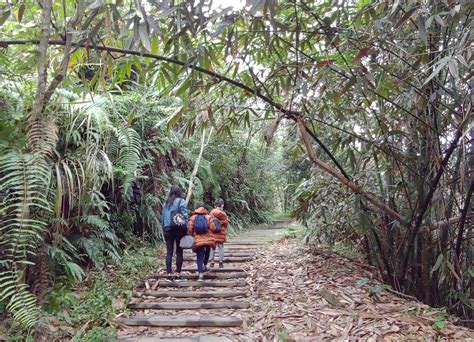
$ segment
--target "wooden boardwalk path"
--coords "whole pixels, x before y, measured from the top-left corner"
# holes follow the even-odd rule
[[[157,327],[174,329],[178,327],[187,328],[197,328],[195,336],[180,337],[175,335],[171,336],[166,334],[166,329],[146,330],[132,336],[122,336],[117,340],[127,342],[150,341],[230,341],[230,337],[205,335],[207,327],[238,327],[245,324],[247,310],[252,306],[247,298],[249,287],[247,280],[246,268],[249,263],[254,262],[270,243],[279,237],[289,222],[279,220],[265,229],[248,230],[240,235],[229,239],[225,246],[224,268],[219,268],[217,262],[212,270],[204,274],[204,282],[197,282],[196,255],[190,250],[185,251],[183,270],[184,281],[174,281],[161,270],[142,282],[134,293],[135,300],[128,306],[131,312],[129,316],[122,315],[117,321],[125,326],[136,327]]]

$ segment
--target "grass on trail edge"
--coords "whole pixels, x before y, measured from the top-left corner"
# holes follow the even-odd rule
[[[60,281],[50,288],[43,307],[44,312],[41,320],[33,331],[23,331],[11,329],[7,331],[0,329],[0,340],[8,335],[8,341],[57,341],[61,340],[84,341],[105,341],[114,340],[117,335],[114,322],[115,316],[125,309],[136,283],[152,270],[160,267],[163,263],[163,258],[156,255],[161,246],[156,246],[131,247],[124,253],[120,264],[110,264],[99,270],[95,269],[89,272],[85,280],[81,283],[71,284],[64,281]]]

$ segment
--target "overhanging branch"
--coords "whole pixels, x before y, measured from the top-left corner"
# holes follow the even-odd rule
[[[70,44],[77,48],[92,48],[100,51],[113,52],[129,55],[133,55],[142,57],[146,57],[183,66],[188,68],[192,71],[197,71],[212,77],[220,81],[224,81],[248,92],[254,95],[284,114],[287,117],[295,121],[300,114],[299,112],[287,109],[282,105],[276,102],[268,96],[264,95],[258,90],[220,74],[186,62],[173,58],[149,53],[126,49],[107,46],[102,46],[85,42],[80,43],[74,42]],[[324,151],[335,164],[341,173],[348,179],[350,178],[326,146],[316,137],[314,133],[307,128],[308,132],[316,142]],[[35,38],[30,40],[0,40],[0,47],[7,47],[11,45],[39,44],[41,42]],[[67,42],[60,40],[50,40],[48,45],[65,46]]]
[[[93,44],[87,44],[87,42],[71,43],[71,45],[77,48],[90,48],[102,51],[112,52],[150,58],[161,61],[172,63],[210,76],[220,81],[224,81],[234,86],[244,90],[254,95],[284,114],[287,117],[295,121],[302,130],[303,137],[306,137],[305,143],[308,148],[308,143],[307,138],[311,136],[316,143],[321,146],[326,153],[335,164],[341,173],[339,173],[332,169],[326,164],[318,159],[318,166],[323,170],[337,179],[343,184],[355,192],[366,198],[370,202],[395,220],[402,221],[401,215],[381,202],[372,195],[365,192],[353,183],[347,174],[336,160],[329,150],[314,134],[304,123],[300,112],[287,109],[259,91],[239,82],[220,74],[186,62],[174,58],[143,52],[107,46],[100,46]],[[29,40],[0,40],[0,47],[6,47],[14,45],[39,44],[39,40],[35,39]],[[51,45],[62,46],[66,45],[66,41],[56,40],[50,40],[48,44]],[[311,149],[307,150],[310,154]]]

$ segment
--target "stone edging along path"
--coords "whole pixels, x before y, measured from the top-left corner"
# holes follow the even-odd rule
[[[135,299],[128,306],[132,313],[128,318],[124,314],[116,321],[125,326],[118,341],[229,341],[228,337],[222,336],[227,334],[232,335],[236,332],[229,329],[246,325],[246,311],[252,305],[247,298],[249,291],[247,280],[247,267],[250,262],[257,260],[259,255],[268,243],[280,237],[287,225],[288,221],[277,221],[272,224],[270,229],[249,230],[238,236],[229,239],[225,246],[224,268],[219,268],[217,263],[211,272],[205,273],[203,282],[197,282],[196,256],[189,250],[185,251],[183,270],[184,281],[174,281],[162,270],[143,281],[134,293]],[[180,332],[185,332],[188,337],[184,339]],[[226,330],[216,332],[214,328],[221,328]],[[217,335],[209,335],[209,332]]]

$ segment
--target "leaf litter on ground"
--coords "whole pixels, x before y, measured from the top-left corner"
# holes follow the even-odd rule
[[[378,281],[376,269],[364,264],[349,260],[323,247],[317,249],[317,254],[313,255],[300,246],[297,239],[281,238],[261,251],[259,258],[242,266],[246,268],[248,287],[234,289],[247,291],[249,297],[236,299],[252,303],[250,309],[238,310],[221,309],[215,310],[185,310],[181,311],[161,310],[135,310],[132,314],[201,315],[234,316],[243,318],[245,322],[241,328],[196,328],[120,327],[119,336],[173,336],[178,337],[204,335],[226,336],[234,341],[278,341],[365,340],[376,341],[440,339],[469,340],[474,339],[474,331],[464,327],[454,325],[448,315],[441,309],[434,309],[420,302],[403,298],[388,290]],[[168,301],[173,299],[154,298],[155,301]],[[443,325],[435,325],[441,316]],[[376,293],[370,289],[378,285]]]

